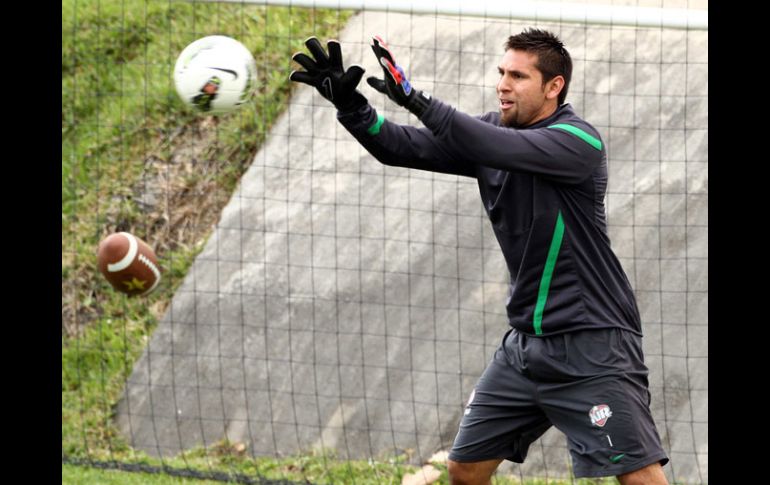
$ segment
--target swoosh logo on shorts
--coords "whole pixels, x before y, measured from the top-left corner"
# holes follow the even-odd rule
[[[610,458],[610,461],[614,463],[616,463],[622,459],[625,455],[626,454],[621,454]]]

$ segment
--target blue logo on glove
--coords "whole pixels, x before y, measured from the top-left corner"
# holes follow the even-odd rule
[[[410,83],[406,77],[404,72],[402,68],[396,64],[396,68],[401,75],[402,80],[401,85],[406,95],[410,95],[412,88]]]

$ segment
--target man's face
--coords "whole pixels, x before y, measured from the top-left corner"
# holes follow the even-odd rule
[[[528,126],[551,115],[557,107],[556,97],[552,93],[554,79],[543,85],[541,72],[535,67],[537,60],[537,54],[527,52],[519,50],[508,49],[497,68],[501,76],[497,86],[497,91],[502,125],[515,128]]]

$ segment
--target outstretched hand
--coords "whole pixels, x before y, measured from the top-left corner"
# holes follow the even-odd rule
[[[373,76],[367,78],[367,83],[376,90],[387,95],[392,100],[401,106],[405,107],[419,118],[430,104],[431,98],[429,94],[414,89],[406,76],[402,67],[397,65],[389,48],[383,39],[378,36],[373,36],[371,48],[377,57],[379,64],[383,67],[384,79],[379,79]]]
[[[365,71],[360,65],[351,65],[346,72],[343,67],[341,48],[339,42],[335,40],[327,41],[328,56],[315,36],[306,39],[305,44],[313,58],[301,52],[295,53],[292,59],[303,67],[305,71],[291,71],[290,80],[307,84],[315,87],[322,96],[333,103],[341,111],[352,111],[367,103],[366,98],[356,89]]]

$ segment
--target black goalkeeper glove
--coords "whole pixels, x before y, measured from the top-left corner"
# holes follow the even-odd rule
[[[430,105],[431,97],[428,93],[414,89],[406,77],[402,68],[396,64],[392,54],[383,39],[378,36],[373,36],[371,47],[384,70],[384,80],[373,77],[367,78],[367,83],[376,90],[387,95],[392,100],[401,106],[405,107],[419,118]]]
[[[323,97],[332,102],[338,110],[345,112],[353,111],[367,104],[367,100],[356,88],[364,73],[364,69],[357,65],[352,65],[346,72],[343,67],[341,50],[339,42],[335,40],[329,40],[327,44],[329,55],[327,55],[316,36],[306,39],[305,44],[315,60],[303,53],[297,53],[293,55],[292,59],[306,69],[306,71],[291,71],[290,80],[307,84],[315,87]]]

